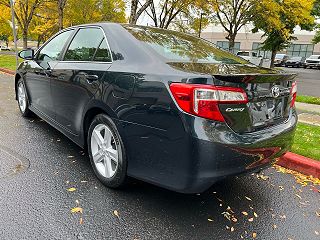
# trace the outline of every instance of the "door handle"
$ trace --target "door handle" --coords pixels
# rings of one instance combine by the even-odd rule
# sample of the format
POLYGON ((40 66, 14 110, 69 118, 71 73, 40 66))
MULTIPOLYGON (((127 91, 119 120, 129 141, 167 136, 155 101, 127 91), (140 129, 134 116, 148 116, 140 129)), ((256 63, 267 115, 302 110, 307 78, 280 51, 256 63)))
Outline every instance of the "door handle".
POLYGON ((100 78, 96 75, 92 75, 86 74, 84 75, 88 82, 91 83, 98 80, 100 78))
POLYGON ((52 70, 51 69, 48 69, 44 70, 44 73, 48 76, 50 76, 52 74, 52 70))

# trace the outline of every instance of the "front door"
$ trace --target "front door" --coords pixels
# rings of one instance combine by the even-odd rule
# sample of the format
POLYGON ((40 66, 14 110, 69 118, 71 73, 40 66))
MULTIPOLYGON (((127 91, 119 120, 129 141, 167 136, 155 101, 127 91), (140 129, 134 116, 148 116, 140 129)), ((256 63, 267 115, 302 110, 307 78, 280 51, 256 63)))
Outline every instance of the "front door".
POLYGON ((55 118, 55 113, 51 93, 50 81, 53 67, 58 63, 58 60, 62 52, 64 45, 72 34, 73 30, 69 30, 59 34, 46 43, 42 49, 37 53, 34 60, 28 62, 29 65, 26 77, 26 86, 28 93, 30 105, 38 111, 50 118, 53 119, 55 118))

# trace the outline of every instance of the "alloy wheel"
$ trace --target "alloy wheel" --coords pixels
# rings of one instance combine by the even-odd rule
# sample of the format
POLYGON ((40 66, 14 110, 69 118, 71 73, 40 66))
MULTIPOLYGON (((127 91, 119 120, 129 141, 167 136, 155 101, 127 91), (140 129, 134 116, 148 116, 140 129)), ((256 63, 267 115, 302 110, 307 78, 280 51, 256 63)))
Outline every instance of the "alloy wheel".
POLYGON ((114 135, 108 126, 104 124, 98 124, 93 130, 91 137, 91 152, 94 164, 97 170, 103 177, 108 178, 112 178, 115 174, 117 170, 119 161, 119 153, 118 148, 116 144, 114 135))
POLYGON ((26 100, 26 93, 22 82, 20 82, 18 86, 18 103, 21 111, 24 112, 25 112, 27 103, 26 100))

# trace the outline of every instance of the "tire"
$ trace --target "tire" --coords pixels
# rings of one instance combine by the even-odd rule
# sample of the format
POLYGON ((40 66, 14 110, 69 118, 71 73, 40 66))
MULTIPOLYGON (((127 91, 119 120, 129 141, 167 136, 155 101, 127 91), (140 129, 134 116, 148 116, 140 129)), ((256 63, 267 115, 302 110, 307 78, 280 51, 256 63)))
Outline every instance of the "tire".
POLYGON ((25 85, 22 79, 19 79, 18 83, 17 84, 17 98, 18 106, 22 116, 27 118, 33 116, 33 113, 30 111, 29 106, 29 102, 25 85))
POLYGON ((119 188, 124 186, 126 182, 127 174, 127 163, 125 147, 115 124, 107 115, 103 114, 98 114, 93 120, 89 128, 87 136, 87 140, 88 152, 90 159, 91 164, 96 175, 99 180, 106 186, 110 188, 119 188), (117 156, 117 161, 114 160, 117 156))

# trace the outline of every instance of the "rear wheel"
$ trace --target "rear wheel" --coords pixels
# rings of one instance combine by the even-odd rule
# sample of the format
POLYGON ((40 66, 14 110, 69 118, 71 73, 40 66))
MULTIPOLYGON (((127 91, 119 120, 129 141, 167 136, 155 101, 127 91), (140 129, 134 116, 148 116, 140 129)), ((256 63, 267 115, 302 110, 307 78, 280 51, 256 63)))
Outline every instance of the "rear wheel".
POLYGON ((123 143, 115 124, 106 114, 100 114, 95 117, 90 126, 87 139, 88 151, 90 158, 91 164, 93 168, 96 175, 101 182, 108 187, 113 188, 119 188, 125 184, 127 169, 127 164, 125 150, 123 143))
POLYGON ((32 112, 29 109, 29 105, 28 98, 24 83, 22 80, 23 79, 20 79, 17 84, 17 97, 19 109, 23 117, 30 117, 32 116, 32 112))

